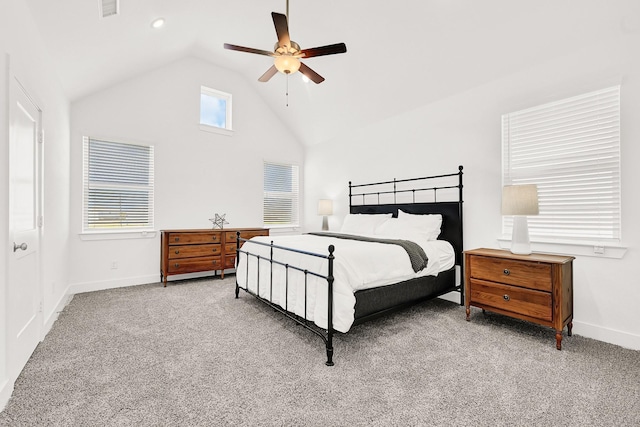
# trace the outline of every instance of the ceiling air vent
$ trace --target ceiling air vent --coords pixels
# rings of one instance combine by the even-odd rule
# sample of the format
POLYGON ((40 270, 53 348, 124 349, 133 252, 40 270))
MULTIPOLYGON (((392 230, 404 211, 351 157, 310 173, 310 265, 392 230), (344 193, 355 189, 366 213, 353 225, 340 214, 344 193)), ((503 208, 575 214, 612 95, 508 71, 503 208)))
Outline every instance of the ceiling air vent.
POLYGON ((119 13, 119 0, 99 0, 100 16, 104 18, 116 15, 119 13))

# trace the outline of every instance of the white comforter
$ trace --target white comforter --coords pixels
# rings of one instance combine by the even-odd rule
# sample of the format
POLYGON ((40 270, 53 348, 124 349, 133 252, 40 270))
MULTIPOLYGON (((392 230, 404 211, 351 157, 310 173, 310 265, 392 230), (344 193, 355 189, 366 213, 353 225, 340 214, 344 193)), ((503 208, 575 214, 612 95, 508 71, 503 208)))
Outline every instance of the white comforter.
MULTIPOLYGON (((242 250, 261 256, 259 271, 260 278, 259 295, 298 315, 306 318, 322 328, 327 328, 327 280, 311 275, 307 275, 307 294, 305 310, 305 288, 304 273, 289 268, 289 285, 285 285, 285 267, 274 264, 273 271, 273 295, 271 295, 270 280, 269 247, 252 243, 253 240, 268 243, 273 241, 275 245, 294 248, 319 254, 328 255, 328 245, 335 245, 334 278, 334 299, 333 322, 334 330, 347 333, 354 321, 355 291, 395 283, 416 277, 434 275, 453 267, 455 256, 452 246, 446 241, 415 241, 424 249, 429 261, 427 267, 415 274, 406 251, 398 245, 375 243, 304 234, 306 235, 255 237, 243 245, 242 250)), ((278 261, 326 276, 328 269, 328 260, 321 258, 275 249, 273 259, 278 261)), ((245 253, 241 253, 236 273, 239 286, 250 290, 256 294, 258 270, 257 258, 250 255, 248 266, 245 253)))

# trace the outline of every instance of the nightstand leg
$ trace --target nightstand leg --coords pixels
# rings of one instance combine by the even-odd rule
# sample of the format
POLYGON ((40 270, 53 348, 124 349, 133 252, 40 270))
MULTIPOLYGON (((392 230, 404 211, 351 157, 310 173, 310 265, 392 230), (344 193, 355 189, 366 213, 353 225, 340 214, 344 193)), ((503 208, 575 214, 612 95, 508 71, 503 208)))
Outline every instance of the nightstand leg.
POLYGON ((557 350, 561 350, 562 332, 562 330, 556 330, 556 346, 557 350))
POLYGON ((470 321, 470 306, 466 306, 466 320, 469 321, 470 321))
POLYGON ((568 336, 572 336, 572 326, 573 326, 572 322, 573 321, 569 322, 567 326, 568 330, 568 336))

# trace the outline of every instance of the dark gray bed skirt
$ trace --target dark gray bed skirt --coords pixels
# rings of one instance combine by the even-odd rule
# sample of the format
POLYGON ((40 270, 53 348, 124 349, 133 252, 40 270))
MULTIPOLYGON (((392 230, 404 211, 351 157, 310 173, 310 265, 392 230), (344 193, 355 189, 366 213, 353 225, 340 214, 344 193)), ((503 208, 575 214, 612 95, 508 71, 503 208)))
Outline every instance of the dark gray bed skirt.
POLYGON ((405 308, 422 301, 428 300, 452 291, 459 291, 451 284, 455 284, 455 266, 437 276, 428 276, 416 278, 403 282, 386 286, 356 291, 355 318, 354 325, 398 309, 405 308))

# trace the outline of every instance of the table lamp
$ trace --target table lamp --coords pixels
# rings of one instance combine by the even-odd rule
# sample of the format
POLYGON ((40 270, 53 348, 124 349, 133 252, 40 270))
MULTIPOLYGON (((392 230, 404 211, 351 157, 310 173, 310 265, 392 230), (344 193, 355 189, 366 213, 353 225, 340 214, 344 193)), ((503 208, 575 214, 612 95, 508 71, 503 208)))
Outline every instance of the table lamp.
POLYGON ((528 228, 527 215, 537 215, 539 212, 537 186, 534 184, 527 184, 523 185, 509 185, 503 187, 502 196, 502 215, 513 215, 513 225, 511 245, 511 253, 518 254, 526 255, 531 253, 531 249, 528 228))
POLYGON ((325 231, 329 229, 328 224, 328 215, 333 215, 333 205, 332 200, 328 199, 320 199, 318 205, 318 215, 322 215, 323 217, 322 230, 325 231))

